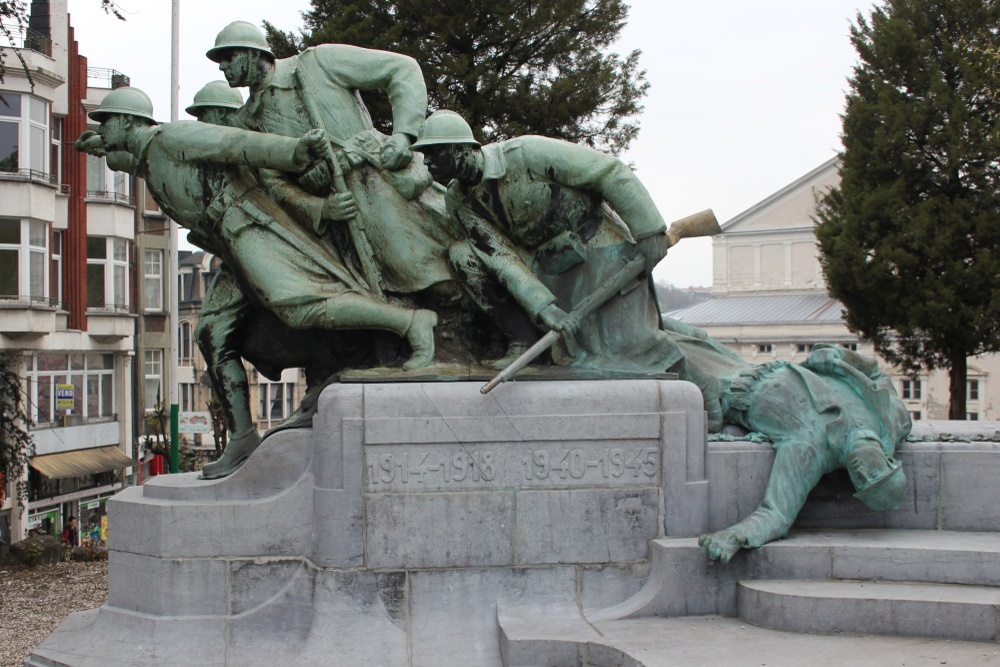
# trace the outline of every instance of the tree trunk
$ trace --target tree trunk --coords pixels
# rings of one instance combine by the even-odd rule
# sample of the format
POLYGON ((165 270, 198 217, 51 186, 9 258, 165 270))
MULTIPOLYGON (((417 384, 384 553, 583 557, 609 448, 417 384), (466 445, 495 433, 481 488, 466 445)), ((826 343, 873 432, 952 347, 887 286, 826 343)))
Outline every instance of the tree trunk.
POLYGON ((967 417, 966 407, 967 389, 967 358, 963 350, 952 354, 951 365, 949 370, 950 392, 949 419, 965 421, 967 417))

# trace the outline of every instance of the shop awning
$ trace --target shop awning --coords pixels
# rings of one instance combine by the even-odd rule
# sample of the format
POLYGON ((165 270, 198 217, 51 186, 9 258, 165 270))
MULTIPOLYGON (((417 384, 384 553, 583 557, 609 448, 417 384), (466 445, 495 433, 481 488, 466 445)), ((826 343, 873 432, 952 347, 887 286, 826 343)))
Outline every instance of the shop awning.
POLYGON ((115 445, 107 446, 33 457, 30 461, 30 466, 44 476, 50 479, 61 479, 88 475, 113 470, 118 470, 133 464, 132 460, 128 457, 115 445))

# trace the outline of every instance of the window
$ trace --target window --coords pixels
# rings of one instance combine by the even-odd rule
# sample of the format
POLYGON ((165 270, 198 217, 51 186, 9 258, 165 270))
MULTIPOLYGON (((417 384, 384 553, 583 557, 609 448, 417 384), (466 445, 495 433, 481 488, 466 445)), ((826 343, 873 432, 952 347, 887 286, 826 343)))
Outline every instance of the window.
POLYGON ((52 237, 52 242, 50 272, 50 294, 52 302, 59 307, 63 308, 63 302, 62 281, 63 277, 61 256, 62 258, 62 247, 63 231, 54 231, 52 237))
POLYGON ((293 411, 294 399, 294 383, 270 383, 259 383, 259 428, 267 428, 276 425, 291 415, 293 411))
POLYGON ((911 411, 910 414, 911 418, 913 421, 917 421, 922 419, 922 416, 921 411, 911 411))
POLYGON ((975 401, 979 400, 979 380, 967 380, 967 400, 971 401, 975 401))
POLYGON ((757 345, 757 353, 773 353, 773 344, 769 343, 761 343, 757 345))
POLYGON ((144 354, 145 396, 144 406, 146 411, 150 411, 155 409, 157 404, 162 402, 162 394, 161 390, 163 350, 146 350, 144 354))
POLYGON ((119 238, 90 236, 87 240, 87 291, 88 309, 128 312, 128 241, 119 238))
POLYGON ((971 413, 967 413, 967 420, 970 421, 978 421, 979 417, 978 413, 976 412, 969 412, 971 413))
POLYGON ((48 293, 48 224, 39 221, 13 218, 0 218, 0 299, 30 302, 46 302, 48 293))
POLYGON ((179 336, 178 343, 179 365, 184 366, 191 366, 193 363, 193 351, 192 328, 191 324, 183 321, 180 325, 178 335, 179 336))
POLYGON ((902 398, 906 400, 917 400, 922 398, 922 384, 921 380, 902 380, 902 398))
POLYGON ((125 172, 113 171, 107 167, 106 158, 87 155, 87 197, 91 198, 106 199, 125 204, 131 204, 130 189, 130 176, 125 172))
POLYGON ((178 383, 179 393, 179 412, 189 412, 193 410, 192 405, 193 405, 194 385, 189 383, 178 383))
POLYGON ((115 370, 114 355, 101 353, 86 353, 44 352, 32 356, 28 363, 26 390, 30 399, 30 414, 35 422, 41 424, 56 422, 65 414, 79 415, 87 419, 106 419, 115 415, 115 370), (70 385, 72 389, 72 407, 58 407, 57 385, 70 385))
POLYGON ((0 172, 17 172, 21 170, 31 170, 30 175, 48 179, 49 145, 49 103, 29 95, 4 92, 3 98, 6 104, 0 103, 0 172))
POLYGON ((806 344, 798 344, 797 343, 796 348, 797 353, 803 353, 808 352, 811 348, 812 347, 806 344))
POLYGON ((163 250, 148 250, 144 251, 144 268, 145 272, 144 289, 144 307, 146 311, 163 311, 163 303, 162 275, 163 267, 163 250))
POLYGON ((193 279, 193 274, 189 271, 187 272, 183 272, 178 275, 178 298, 180 302, 192 301, 192 296, 191 291, 193 279))
POLYGON ((61 118, 52 118, 51 139, 51 144, 49 165, 53 180, 57 184, 62 184, 62 128, 63 122, 61 118))
POLYGON ((841 347, 845 349, 853 351, 857 351, 858 347, 858 343, 843 343, 845 344, 841 344, 841 347))

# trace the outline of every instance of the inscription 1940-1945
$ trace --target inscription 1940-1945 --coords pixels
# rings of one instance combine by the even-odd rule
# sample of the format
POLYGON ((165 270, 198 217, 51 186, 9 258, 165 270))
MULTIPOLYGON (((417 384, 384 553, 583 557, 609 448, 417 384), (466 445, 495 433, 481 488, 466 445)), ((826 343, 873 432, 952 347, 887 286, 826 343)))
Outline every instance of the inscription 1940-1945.
POLYGON ((659 447, 595 447, 593 442, 580 447, 522 448, 514 447, 487 448, 481 447, 442 446, 429 449, 399 446, 367 448, 366 461, 368 488, 372 491, 387 491, 417 487, 424 489, 487 486, 517 487, 522 486, 626 486, 655 484, 659 474, 660 460, 659 447))

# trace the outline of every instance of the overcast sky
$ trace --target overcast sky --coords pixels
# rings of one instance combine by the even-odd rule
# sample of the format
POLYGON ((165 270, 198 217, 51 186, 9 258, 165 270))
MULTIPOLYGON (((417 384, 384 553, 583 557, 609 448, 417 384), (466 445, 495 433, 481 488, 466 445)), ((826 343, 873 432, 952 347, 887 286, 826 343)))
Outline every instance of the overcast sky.
MULTIPOLYGON (((849 25, 860 7, 866 14, 874 3, 863 0, 768 0, 752 3, 741 0, 707 0, 698 3, 669 0, 633 0, 628 24, 616 49, 621 53, 640 48, 650 87, 641 121, 642 130, 624 160, 631 162, 668 221, 711 207, 723 223, 830 158, 837 152, 846 80, 857 59, 848 39, 849 25)), ((132 84, 151 95, 157 119, 170 120, 170 0, 119 0, 126 23, 102 14, 98 0, 68 0, 81 51, 91 66, 113 68, 129 76, 132 84)), ((301 27, 300 12, 309 8, 309 0, 244 0, 240 3, 180 0, 180 118, 189 118, 183 111, 202 84, 222 78, 217 66, 204 56, 218 32, 231 20, 268 21, 287 31, 301 27)), ((681 286, 711 284, 711 243, 706 240, 685 240, 657 267, 657 278, 681 286)))

